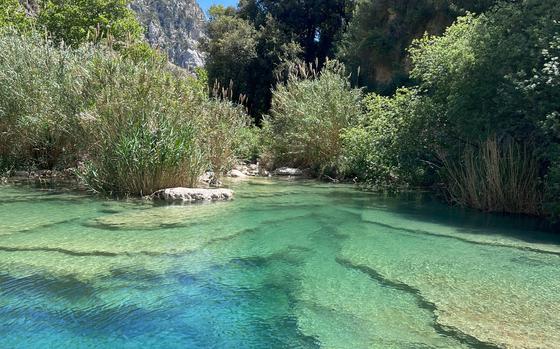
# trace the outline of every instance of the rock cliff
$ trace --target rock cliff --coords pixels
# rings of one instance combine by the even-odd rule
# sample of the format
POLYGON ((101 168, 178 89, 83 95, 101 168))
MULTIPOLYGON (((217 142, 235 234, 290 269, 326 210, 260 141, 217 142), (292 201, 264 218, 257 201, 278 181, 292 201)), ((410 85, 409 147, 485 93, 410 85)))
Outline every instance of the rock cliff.
POLYGON ((130 4, 131 8, 137 15, 139 20, 146 28, 146 38, 151 45, 160 49, 168 54, 170 61, 179 66, 186 68, 192 68, 204 65, 204 58, 202 54, 198 49, 198 41, 204 34, 205 14, 195 0, 135 0, 130 4))

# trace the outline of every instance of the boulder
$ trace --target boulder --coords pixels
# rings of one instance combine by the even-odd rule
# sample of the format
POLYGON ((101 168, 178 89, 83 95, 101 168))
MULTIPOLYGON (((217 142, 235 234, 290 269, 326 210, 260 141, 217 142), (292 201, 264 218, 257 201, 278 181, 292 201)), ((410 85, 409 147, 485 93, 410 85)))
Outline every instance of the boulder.
POLYGON ((151 198, 155 200, 160 200, 170 202, 184 202, 182 203, 191 202, 216 201, 224 201, 233 199, 234 192, 229 189, 214 189, 192 188, 180 188, 172 188, 159 190, 151 195, 151 198))
POLYGON ((233 178, 244 178, 248 175, 239 170, 235 169, 234 169, 230 171, 229 176, 233 178))
POLYGON ((279 176, 301 176, 303 175, 303 171, 299 169, 296 168, 282 167, 280 168, 279 168, 274 171, 274 175, 279 176))

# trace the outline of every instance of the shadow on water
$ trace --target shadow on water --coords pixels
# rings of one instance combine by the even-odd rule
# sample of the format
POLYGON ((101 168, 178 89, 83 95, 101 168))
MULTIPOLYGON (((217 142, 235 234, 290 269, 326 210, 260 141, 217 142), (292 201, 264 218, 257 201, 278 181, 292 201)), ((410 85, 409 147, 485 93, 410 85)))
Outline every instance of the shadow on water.
POLYGON ((388 194, 365 193, 370 196, 368 200, 363 194, 359 196, 360 200, 354 200, 353 207, 360 210, 376 209, 388 212, 411 222, 418 221, 443 226, 447 226, 458 233, 481 234, 496 234, 516 239, 530 243, 560 244, 560 236, 546 220, 522 215, 493 213, 486 213, 471 209, 448 205, 433 194, 428 192, 412 192, 408 193, 388 194))

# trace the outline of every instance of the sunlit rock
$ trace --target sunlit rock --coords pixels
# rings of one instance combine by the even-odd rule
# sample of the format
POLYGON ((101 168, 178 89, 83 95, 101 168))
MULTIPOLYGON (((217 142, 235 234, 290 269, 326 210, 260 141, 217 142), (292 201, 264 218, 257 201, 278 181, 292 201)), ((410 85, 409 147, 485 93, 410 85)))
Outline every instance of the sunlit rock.
POLYGON ((303 171, 299 169, 295 168, 286 167, 282 167, 277 169, 272 173, 277 176, 301 176, 303 175, 303 171))
POLYGON ((228 189, 215 189, 193 188, 170 188, 158 191, 151 195, 151 198, 155 200, 162 200, 168 202, 190 202, 213 201, 226 201, 232 199, 234 194, 232 190, 228 189))

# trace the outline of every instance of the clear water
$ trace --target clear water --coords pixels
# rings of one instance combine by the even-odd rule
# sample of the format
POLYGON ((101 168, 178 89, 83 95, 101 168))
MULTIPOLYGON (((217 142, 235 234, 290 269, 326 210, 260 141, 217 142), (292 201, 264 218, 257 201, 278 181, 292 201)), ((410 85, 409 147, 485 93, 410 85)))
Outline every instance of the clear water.
POLYGON ((281 182, 258 180, 234 185, 237 195, 233 202, 184 206, 154 206, 139 202, 106 201, 71 192, 10 185, 0 186, 0 348, 478 348, 560 348, 560 239, 553 234, 539 233, 530 221, 449 208, 421 195, 393 198, 360 192, 348 186, 332 186, 311 182, 281 182))

